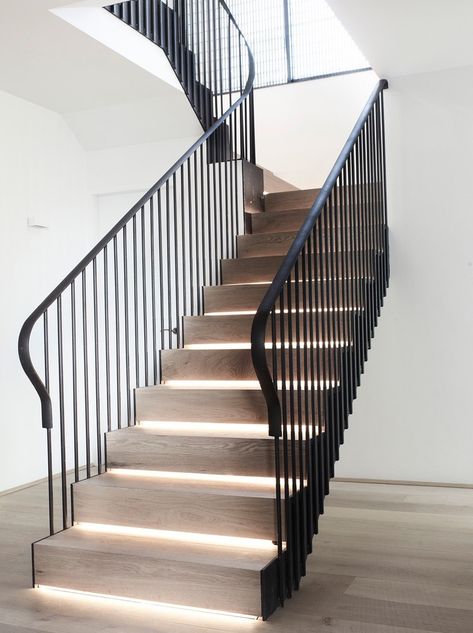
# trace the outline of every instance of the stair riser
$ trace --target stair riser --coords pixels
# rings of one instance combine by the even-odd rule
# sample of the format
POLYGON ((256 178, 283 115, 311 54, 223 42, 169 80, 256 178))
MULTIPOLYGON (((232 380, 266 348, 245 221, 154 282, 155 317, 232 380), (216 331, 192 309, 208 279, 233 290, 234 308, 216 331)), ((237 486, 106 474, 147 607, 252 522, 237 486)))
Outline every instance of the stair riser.
POLYGON ((60 587, 66 589, 199 608, 218 610, 259 616, 261 612, 261 576, 258 570, 234 569, 215 565, 205 565, 183 561, 169 561, 116 553, 112 555, 96 551, 90 552, 60 547, 43 547, 39 541, 34 547, 35 580, 37 584, 60 587))
MULTIPOLYGON (((296 210, 257 213, 252 216, 252 234, 263 234, 298 231, 309 213, 309 209, 294 209, 296 210)), ((350 232, 354 226, 355 234, 359 232, 356 228, 360 223, 364 226, 368 226, 370 220, 368 216, 369 211, 364 212, 357 210, 350 214, 345 211, 341 214, 340 210, 336 210, 338 218, 337 220, 334 215, 333 219, 326 218, 327 229, 330 235, 333 230, 330 224, 338 224, 337 228, 346 227, 346 232, 350 232)), ((373 233, 380 230, 374 225, 372 229, 373 233)), ((319 222, 317 231, 321 229, 321 225, 319 222)))
MULTIPOLYGON (((136 418, 138 422, 154 421, 161 422, 198 422, 228 424, 268 424, 266 403, 260 390, 245 390, 229 389, 225 390, 193 389, 184 389, 174 390, 145 388, 136 390, 135 394, 136 402, 136 418)), ((299 409, 296 401, 293 412, 298 413, 299 409)), ((305 410, 305 404, 303 400, 301 407, 302 415, 305 410)), ((128 429, 113 432, 118 434, 128 429)))
MULTIPOLYGON (((289 191, 266 194, 264 198, 264 207, 266 211, 273 212, 312 207, 318 196, 321 190, 319 189, 289 191)), ((362 202, 379 199, 381 194, 379 182, 371 185, 354 186, 335 189, 335 204, 338 204, 339 200, 351 198, 354 202, 358 199, 362 202)))
POLYGON ((168 421, 236 423, 247 423, 252 424, 267 423, 267 413, 264 399, 261 392, 257 391, 231 389, 227 390, 202 390, 196 389, 182 390, 148 389, 144 388, 135 390, 136 410, 136 421, 168 421))
MULTIPOLYGON (((208 287, 204 288, 204 308, 205 314, 214 314, 223 313, 228 314, 242 312, 255 313, 263 298, 268 288, 268 284, 256 284, 252 285, 236 287, 232 285, 208 287)), ((345 304, 344 297, 348 297, 347 282, 333 280, 333 285, 338 291, 339 307, 353 307, 349 304, 345 304)), ((314 282, 313 287, 313 297, 317 296, 322 297, 322 285, 318 284, 316 292, 316 285, 314 282)), ((326 295, 327 291, 327 284, 324 282, 324 307, 329 307, 332 305, 326 295)), ((299 296, 299 303, 301 310, 304 306, 304 299, 302 289, 300 287, 299 296)), ((296 305, 295 300, 295 293, 293 290, 292 295, 292 303, 294 309, 296 305)), ((296 287, 292 284, 291 288, 296 287)))
MULTIPOLYGON (((241 258, 286 255, 298 232, 294 231, 292 232, 252 234, 237 236, 238 250, 238 257, 241 258)), ((332 252, 339 251, 351 248, 352 240, 350 235, 346 236, 340 228, 334 237, 332 245, 332 236, 326 248, 325 233, 322 237, 322 245, 312 242, 311 247, 311 252, 332 252)))
POLYGON ((270 477, 274 475, 274 443, 271 438, 259 439, 160 435, 140 429, 127 429, 106 434, 107 458, 107 467, 114 469, 153 470, 157 471, 194 473, 270 477))
POLYGON ((275 539, 275 503, 273 499, 247 496, 217 495, 171 490, 159 490, 132 488, 120 488, 109 486, 88 486, 80 483, 73 486, 74 504, 74 521, 77 522, 138 527, 142 528, 244 537, 271 540, 275 539))
MULTIPOLYGON (((250 344, 250 335, 253 319, 253 315, 243 315, 239 316, 212 316, 184 317, 184 333, 185 345, 215 345, 232 343, 239 344, 250 344)), ((337 323, 339 323, 341 332, 349 332, 350 317, 346 312, 341 315, 337 315, 337 323)), ((331 316, 324 313, 318 315, 319 330, 328 332, 328 327, 331 322, 331 316)), ((272 344, 271 324, 268 322, 266 341, 272 344)), ((293 340, 296 341, 296 319, 291 317, 293 340)), ((284 330, 286 340, 289 332, 287 315, 284 319, 284 330)), ((276 325, 277 334, 280 326, 279 314, 276 325)), ((280 335, 276 334, 276 342, 280 341, 280 335)))
MULTIPOLYGON (((222 284, 257 283, 271 283, 276 273, 284 260, 282 256, 271 256, 248 259, 228 259, 222 261, 222 284)), ((372 269, 371 262, 364 260, 362 252, 356 259, 352 256, 348 262, 341 253, 334 257, 317 254, 317 257, 307 258, 306 262, 305 279, 345 279, 369 276, 372 269), (309 276, 309 266, 311 275, 309 276)), ((303 277, 302 264, 300 261, 299 276, 303 277)))
POLYGON ((285 192, 280 192, 267 194, 264 199, 265 211, 280 211, 303 208, 310 208, 315 201, 321 189, 311 189, 309 190, 300 190, 285 192))
MULTIPOLYGON (((251 356, 250 350, 191 350, 180 349, 163 351, 161 356, 162 372, 162 379, 164 383, 171 380, 222 380, 229 381, 242 380, 253 381, 257 380, 251 356)), ((314 350, 314 363, 319 362, 322 366, 327 367, 326 376, 334 379, 338 378, 335 368, 336 359, 339 355, 338 350, 320 350, 314 350)), ((282 355, 280 350, 277 354, 277 360, 278 380, 287 375, 291 359, 294 367, 297 367, 298 358, 302 366, 304 362, 304 350, 300 349, 299 355, 296 349, 290 354, 288 349, 284 355, 285 363, 285 374, 282 370, 282 355)), ((267 351, 267 357, 268 365, 272 374, 272 351, 267 351)), ((307 362, 310 362, 310 350, 307 350, 307 362)))

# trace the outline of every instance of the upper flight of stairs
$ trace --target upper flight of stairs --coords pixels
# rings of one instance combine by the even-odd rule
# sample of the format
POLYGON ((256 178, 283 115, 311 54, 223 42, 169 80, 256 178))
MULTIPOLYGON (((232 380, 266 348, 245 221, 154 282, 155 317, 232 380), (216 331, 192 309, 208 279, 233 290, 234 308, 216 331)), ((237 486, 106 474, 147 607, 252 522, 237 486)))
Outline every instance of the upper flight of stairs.
MULTIPOLYGON (((253 216, 254 234, 238 237, 240 258, 223 262, 223 285, 204 288, 204 316, 184 317, 184 348, 161 352, 162 385, 136 389, 136 426, 106 433, 106 473, 72 485, 74 527, 34 544, 35 584, 109 595, 235 613, 267 618, 278 606, 276 574, 277 568, 274 440, 268 434, 266 405, 249 356, 251 318, 318 191, 314 190, 266 195, 265 212, 253 216)), ((320 341, 322 355, 333 353, 327 342, 320 341)))

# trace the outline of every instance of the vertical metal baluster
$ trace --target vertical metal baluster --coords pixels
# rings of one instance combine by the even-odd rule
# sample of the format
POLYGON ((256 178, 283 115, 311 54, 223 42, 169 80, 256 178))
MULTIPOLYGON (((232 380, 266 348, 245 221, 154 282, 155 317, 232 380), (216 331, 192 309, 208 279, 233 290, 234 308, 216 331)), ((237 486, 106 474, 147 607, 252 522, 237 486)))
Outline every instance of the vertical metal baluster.
POLYGON ((106 245, 103 250, 103 272, 104 294, 104 328, 105 350, 105 374, 106 382, 105 386, 106 390, 106 409, 107 429, 110 433, 112 429, 111 424, 111 390, 110 367, 110 351, 109 328, 109 304, 108 281, 108 251, 106 245))
MULTIPOLYGON (((299 338, 297 342, 298 365, 301 366, 301 353, 302 358, 303 401, 302 407, 302 394, 300 395, 301 409, 299 413, 300 427, 299 431, 300 445, 299 453, 302 465, 301 472, 301 487, 306 515, 304 524, 305 532, 305 557, 312 551, 312 539, 314 527, 313 516, 311 458, 310 453, 311 449, 309 423, 310 407, 309 388, 310 382, 308 352, 309 337, 308 324, 307 270, 307 241, 299 257, 301 276, 300 284, 302 291, 302 331, 299 323, 299 338)), ((302 392, 302 384, 298 390, 302 392)))
MULTIPOLYGON (((203 282, 202 271, 204 267, 204 264, 201 265, 201 259, 204 255, 204 249, 200 250, 200 240, 204 238, 203 226, 200 226, 199 221, 199 215, 198 211, 199 199, 198 172, 198 153, 196 150, 193 157, 194 190, 194 212, 195 234, 196 271, 196 282, 197 304, 197 314, 202 314, 202 288, 203 282)), ((201 181, 200 185, 203 186, 201 181)))
POLYGON ((358 361, 357 370, 357 378, 356 385, 360 386, 360 378, 363 366, 364 358, 364 353, 363 349, 364 337, 365 301, 362 286, 361 268, 362 246, 360 234, 360 229, 359 208, 360 204, 359 181, 359 152, 357 143, 355 143, 353 156, 352 175, 353 179, 352 190, 354 234, 356 242, 356 255, 353 260, 354 268, 353 274, 355 278, 356 294, 359 308, 359 312, 357 321, 359 333, 358 361))
POLYGON ((298 480, 299 488, 299 510, 300 514, 298 521, 300 545, 300 572, 302 576, 306 574, 307 540, 306 530, 307 524, 307 512, 304 475, 304 462, 303 443, 302 382, 303 378, 302 374, 301 357, 301 336, 300 327, 301 309, 303 309, 300 293, 301 278, 300 273, 300 263, 299 258, 295 264, 293 271, 294 279, 294 298, 295 314, 294 318, 295 332, 295 345, 292 339, 288 350, 289 360, 290 364, 295 362, 295 381, 293 372, 290 379, 297 384, 296 401, 297 413, 296 417, 297 425, 297 431, 294 446, 296 453, 296 476, 298 480))
POLYGON ((167 300, 167 320, 166 320, 168 332, 168 345, 169 349, 172 348, 172 295, 171 278, 172 280, 171 271, 171 251, 170 247, 171 241, 170 218, 170 203, 169 180, 167 180, 165 187, 165 202, 166 224, 166 241, 165 245, 166 249, 166 260, 167 268, 166 272, 167 300))
POLYGON ((100 365, 99 342, 98 304, 97 273, 97 262, 95 257, 92 262, 93 268, 93 304, 94 326, 94 349, 95 371, 95 402, 96 424, 97 463, 97 469, 99 475, 102 471, 102 445, 101 422, 100 393, 100 365))
MULTIPOLYGON (((181 257, 182 265, 181 273, 182 277, 183 296, 182 309, 183 316, 187 314, 187 289, 188 283, 187 279, 189 267, 188 266, 189 259, 192 261, 192 254, 188 259, 187 250, 186 226, 185 199, 186 201, 185 193, 184 164, 179 168, 180 190, 180 198, 181 196, 180 207, 181 235, 182 253, 181 257)), ((190 281, 189 286, 192 290, 192 281, 190 281)), ((191 247, 190 241, 188 246, 191 247)))
POLYGON ((284 510, 286 545, 286 591, 288 598, 292 596, 293 583, 296 573, 295 567, 294 550, 293 504, 295 499, 293 494, 291 498, 289 479, 290 475, 289 464, 288 412, 287 385, 286 358, 285 348, 286 344, 286 312, 284 298, 285 288, 283 288, 279 296, 279 328, 280 348, 281 352, 280 357, 281 384, 280 397, 282 416, 283 454, 282 464, 284 483, 284 510))
POLYGON ((384 247, 383 203, 383 168, 382 145, 382 127, 383 123, 382 118, 380 97, 379 95, 377 102, 377 145, 378 175, 377 212, 378 232, 378 249, 381 261, 382 279, 382 287, 381 302, 383 303, 387 285, 387 271, 384 247))
POLYGON ((320 514, 324 514, 324 496, 329 493, 329 461, 327 435, 327 417, 323 397, 324 395, 320 387, 324 371, 322 363, 322 355, 325 349, 325 339, 323 303, 322 299, 321 284, 319 280, 321 267, 319 254, 322 241, 321 215, 318 216, 312 232, 313 244, 313 252, 310 257, 313 264, 313 277, 315 310, 314 314, 315 340, 316 346, 314 351, 315 357, 315 369, 314 392, 316 399, 316 413, 318 422, 317 451, 319 479, 319 508, 320 514))
MULTIPOLYGON (((49 525, 50 535, 55 534, 54 509, 54 496, 53 473, 52 435, 52 429, 48 427, 46 430, 47 434, 46 438, 47 448, 48 491, 49 515, 49 525)), ((44 366, 44 383, 46 391, 49 393, 50 387, 50 374, 49 351, 49 336, 48 313, 47 308, 43 314, 43 344, 44 366)))
POLYGON ((380 95, 381 115, 381 130, 382 160, 383 202, 384 240, 384 254, 385 264, 387 272, 386 276, 387 282, 387 286, 389 286, 390 273, 389 242, 389 234, 387 222, 387 194, 386 171, 386 150, 384 106, 384 94, 382 91, 380 95))
POLYGON ((126 2, 122 4, 122 17, 121 15, 122 20, 128 24, 130 23, 129 3, 127 2, 126 2))
POLYGON ((76 308, 75 285, 75 281, 73 280, 70 285, 71 301, 71 349, 72 371, 72 398, 73 420, 73 439, 74 445, 73 449, 74 453, 74 478, 75 482, 79 482, 79 452, 78 429, 78 407, 77 384, 77 329, 76 308))
POLYGON ((163 249, 163 233, 162 210, 162 197, 161 190, 158 190, 157 195, 157 207, 158 229, 159 268, 159 298, 160 326, 160 348, 161 350, 165 348, 165 317, 164 294, 164 272, 163 249))
POLYGON ((340 184, 341 180, 339 175, 332 194, 330 247, 333 262, 332 271, 334 280, 332 283, 332 290, 334 314, 333 324, 334 324, 332 351, 334 356, 333 365, 335 369, 334 382, 334 395, 337 409, 338 435, 339 444, 343 444, 344 439, 345 417, 345 413, 343 393, 343 388, 345 383, 344 378, 340 345, 341 339, 341 318, 343 318, 343 314, 341 310, 340 297, 343 292, 343 286, 345 282, 341 275, 340 268, 340 263, 341 255, 338 242, 339 224, 339 218, 341 213, 340 196, 340 184))
POLYGON ((87 300, 87 292, 86 269, 83 269, 81 276, 82 302, 82 323, 83 355, 83 370, 84 392, 84 415, 85 437, 86 461, 86 477, 90 479, 91 473, 90 438, 90 415, 89 392, 88 345, 87 300))
POLYGON ((131 403, 131 382, 130 359, 130 338, 129 315, 129 294, 128 271, 128 255, 127 232, 127 226, 125 225, 122 230, 123 264, 124 299, 124 326, 125 360, 126 399, 127 422, 127 426, 130 426, 132 422, 131 403))
POLYGON ((150 236, 150 262, 151 284, 151 304, 152 326, 152 345, 153 375, 153 383, 154 385, 158 384, 158 371, 157 348, 157 317, 156 294, 156 283, 155 230, 154 207, 154 196, 152 196, 149 201, 149 214, 150 236))
POLYGON ((146 35, 145 27, 144 22, 144 0, 137 0, 137 4, 138 24, 138 29, 141 34, 146 35))
POLYGON ((312 262, 314 249, 313 233, 310 233, 307 242, 307 250, 306 254, 307 264, 306 274, 307 278, 306 282, 308 337, 306 344, 309 350, 309 362, 308 375, 310 375, 309 387, 310 401, 310 409, 307 415, 310 416, 310 452, 312 456, 311 466, 312 468, 312 503, 314 508, 313 513, 313 533, 318 534, 318 518, 320 514, 321 503, 320 499, 321 495, 321 461, 318 450, 318 435, 321 431, 317 415, 316 371, 315 360, 315 346, 318 345, 314 329, 314 325, 316 321, 315 312, 317 307, 314 301, 314 275, 312 262))
POLYGON ((137 219, 135 214, 132 219, 132 245, 133 267, 133 311, 134 333, 134 345, 135 367, 135 386, 140 387, 140 363, 139 340, 139 315, 138 278, 138 265, 137 242, 137 219))
POLYGON ((160 19, 159 21, 160 12, 158 8, 158 2, 161 2, 161 0, 152 0, 152 13, 153 17, 152 38, 153 42, 157 45, 160 45, 160 19))
POLYGON ((344 369, 343 382, 344 404, 345 417, 344 422, 344 428, 348 429, 348 417, 351 412, 351 371, 352 363, 350 342, 351 336, 346 310, 350 303, 348 295, 348 289, 349 285, 347 260, 350 247, 347 240, 347 221, 348 223, 346 202, 347 192, 346 188, 347 184, 347 163, 345 163, 341 173, 340 183, 341 193, 339 201, 340 205, 339 228, 337 232, 337 248, 339 248, 341 260, 342 295, 340 301, 342 308, 343 316, 341 317, 341 338, 340 343, 344 369))
POLYGON ((137 5, 135 1, 133 1, 128 4, 130 11, 130 25, 134 28, 136 28, 137 22, 137 17, 136 13, 137 9, 137 5))
POLYGON ((324 439, 325 444, 324 451, 326 456, 325 463, 326 468, 325 483, 325 494, 328 494, 329 486, 329 481, 332 475, 333 456, 332 429, 331 411, 329 409, 325 387, 328 376, 327 371, 326 353, 329 336, 327 326, 329 322, 329 306, 326 289, 326 283, 325 279, 327 275, 324 253, 324 242, 326 230, 325 218, 326 214, 326 207, 324 207, 319 217, 318 238, 318 251, 315 259, 318 264, 318 273, 316 277, 320 295, 321 325, 320 329, 322 341, 322 347, 318 349, 318 356, 320 360, 320 369, 317 388, 322 405, 323 416, 325 428, 324 439))
MULTIPOLYGON (((194 274, 194 264, 197 264, 198 260, 198 255, 196 247, 197 240, 194 240, 193 212, 192 203, 193 205, 191 168, 191 158, 187 159, 185 164, 187 168, 187 201, 188 207, 186 215, 188 219, 189 247, 190 254, 189 261, 189 288, 190 310, 191 315, 195 315, 195 302, 197 289, 194 274)), ((195 188, 197 185, 195 182, 195 188)))
MULTIPOLYGON (((335 310, 335 291, 336 283, 334 279, 334 254, 331 248, 331 238, 333 230, 332 220, 333 202, 333 188, 325 207, 325 224, 324 254, 326 273, 326 279, 327 301, 329 309, 327 317, 328 346, 326 350, 327 358, 328 374, 324 386, 324 390, 327 390, 327 396, 329 403, 332 428, 333 448, 333 459, 338 461, 340 441, 337 404, 335 395, 334 380, 336 380, 336 367, 334 361, 335 323, 337 316, 335 310)), ((334 476, 333 464, 332 469, 331 476, 334 476)))
MULTIPOLYGON (((281 465, 280 442, 281 429, 278 429, 278 433, 274 436, 275 446, 274 450, 275 460, 275 481, 276 505, 275 509, 276 519, 276 532, 278 555, 278 582, 280 602, 282 605, 284 601, 284 578, 285 574, 283 558, 283 542, 282 519, 281 496, 281 465)), ((276 333, 276 322, 275 309, 274 305, 270 315, 271 339, 271 359, 273 379, 273 383, 276 390, 278 389, 278 378, 279 372, 277 358, 276 333)))
MULTIPOLYGON (((288 360, 289 405, 289 420, 291 432, 290 437, 290 473, 292 484, 292 494, 294 501, 294 505, 295 523, 293 527, 293 552, 295 564, 295 572, 294 587, 298 589, 301 576, 301 553, 300 530, 300 518, 301 514, 300 505, 300 496, 298 490, 297 467, 296 463, 297 449, 295 426, 294 378, 295 374, 292 354, 288 353, 288 360)), ((291 286, 293 278, 291 274, 285 285, 287 299, 288 321, 288 348, 292 352, 294 330, 292 312, 298 310, 298 306, 293 302, 292 297, 291 286)), ((282 354, 285 355, 285 347, 282 354)))
MULTIPOLYGON (((200 210, 201 224, 201 243, 202 241, 201 249, 203 280, 203 285, 211 284, 211 253, 212 245, 210 240, 209 242, 207 250, 205 246, 207 232, 210 239, 210 212, 207 216, 207 228, 205 225, 205 211, 206 207, 205 200, 205 183, 206 181, 204 167, 204 153, 203 149, 207 147, 207 142, 199 148, 200 178, 201 206, 200 210)), ((207 185, 208 183, 208 160, 205 159, 207 175, 207 185)))
POLYGON ((113 239, 113 251, 114 273, 114 295, 115 327, 115 361, 116 365, 115 369, 116 385, 116 404, 117 426, 119 430, 122 426, 122 412, 121 389, 121 352, 120 321, 120 304, 119 281, 118 245, 117 235, 115 235, 113 239))
POLYGON ((65 417, 64 398, 64 372, 63 349, 62 314, 62 294, 56 299, 57 315, 57 328, 58 350, 58 383, 59 405, 60 439, 61 473, 62 520, 63 529, 68 528, 68 513, 67 490, 67 474, 66 451, 65 417))
POLYGON ((142 205, 140 213, 141 237, 141 264, 142 298, 143 332, 143 346, 144 368, 144 382, 145 386, 149 386, 149 355, 148 332, 148 314, 147 291, 147 268, 146 263, 147 259, 146 252, 146 235, 145 212, 145 207, 142 205))
POLYGON ((180 309, 180 295, 179 272, 179 260, 178 237, 178 226, 177 203, 177 177, 175 172, 172 177, 173 185, 173 225, 174 233, 173 237, 174 257, 174 279, 175 301, 175 310, 176 326, 178 330, 177 337, 177 348, 181 347, 181 335, 182 333, 180 309))

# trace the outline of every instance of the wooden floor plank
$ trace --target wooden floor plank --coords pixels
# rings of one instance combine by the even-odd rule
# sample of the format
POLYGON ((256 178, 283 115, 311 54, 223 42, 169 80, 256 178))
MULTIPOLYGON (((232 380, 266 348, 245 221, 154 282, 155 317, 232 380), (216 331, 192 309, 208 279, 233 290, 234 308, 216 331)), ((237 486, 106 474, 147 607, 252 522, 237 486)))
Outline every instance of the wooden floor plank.
POLYGON ((308 560, 308 574, 302 581, 300 591, 266 623, 231 619, 212 615, 160 610, 150 607, 65 595, 46 594, 30 588, 31 578, 30 543, 47 535, 47 490, 44 483, 0 498, 0 633, 7 633, 183 633, 371 633, 471 633, 473 629, 473 562, 472 531, 473 490, 335 482, 331 487, 330 501, 320 522, 320 534, 316 537, 314 551, 308 560))

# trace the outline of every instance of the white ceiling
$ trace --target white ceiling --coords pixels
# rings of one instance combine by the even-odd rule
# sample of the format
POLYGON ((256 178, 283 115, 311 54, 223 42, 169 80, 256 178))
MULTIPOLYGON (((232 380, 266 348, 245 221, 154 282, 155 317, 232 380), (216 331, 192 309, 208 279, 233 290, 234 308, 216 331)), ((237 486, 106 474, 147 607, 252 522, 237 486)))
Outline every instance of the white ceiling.
MULTIPOLYGON (((125 58, 49 11, 54 4, 54 0, 0 0, 0 89, 57 112, 63 114, 83 146, 87 149, 143 142, 152 142, 175 137, 195 136, 202 131, 183 91, 169 83, 169 78, 162 80, 125 58)), ((119 25, 118 20, 100 9, 112 22, 112 26, 119 25)), ((145 40, 146 44, 164 54, 145 40)), ((96 0, 89 4, 97 5, 96 0)))
POLYGON ((378 74, 388 78, 403 75, 414 74, 465 66, 473 64, 473 0, 327 0, 330 5, 378 74))

